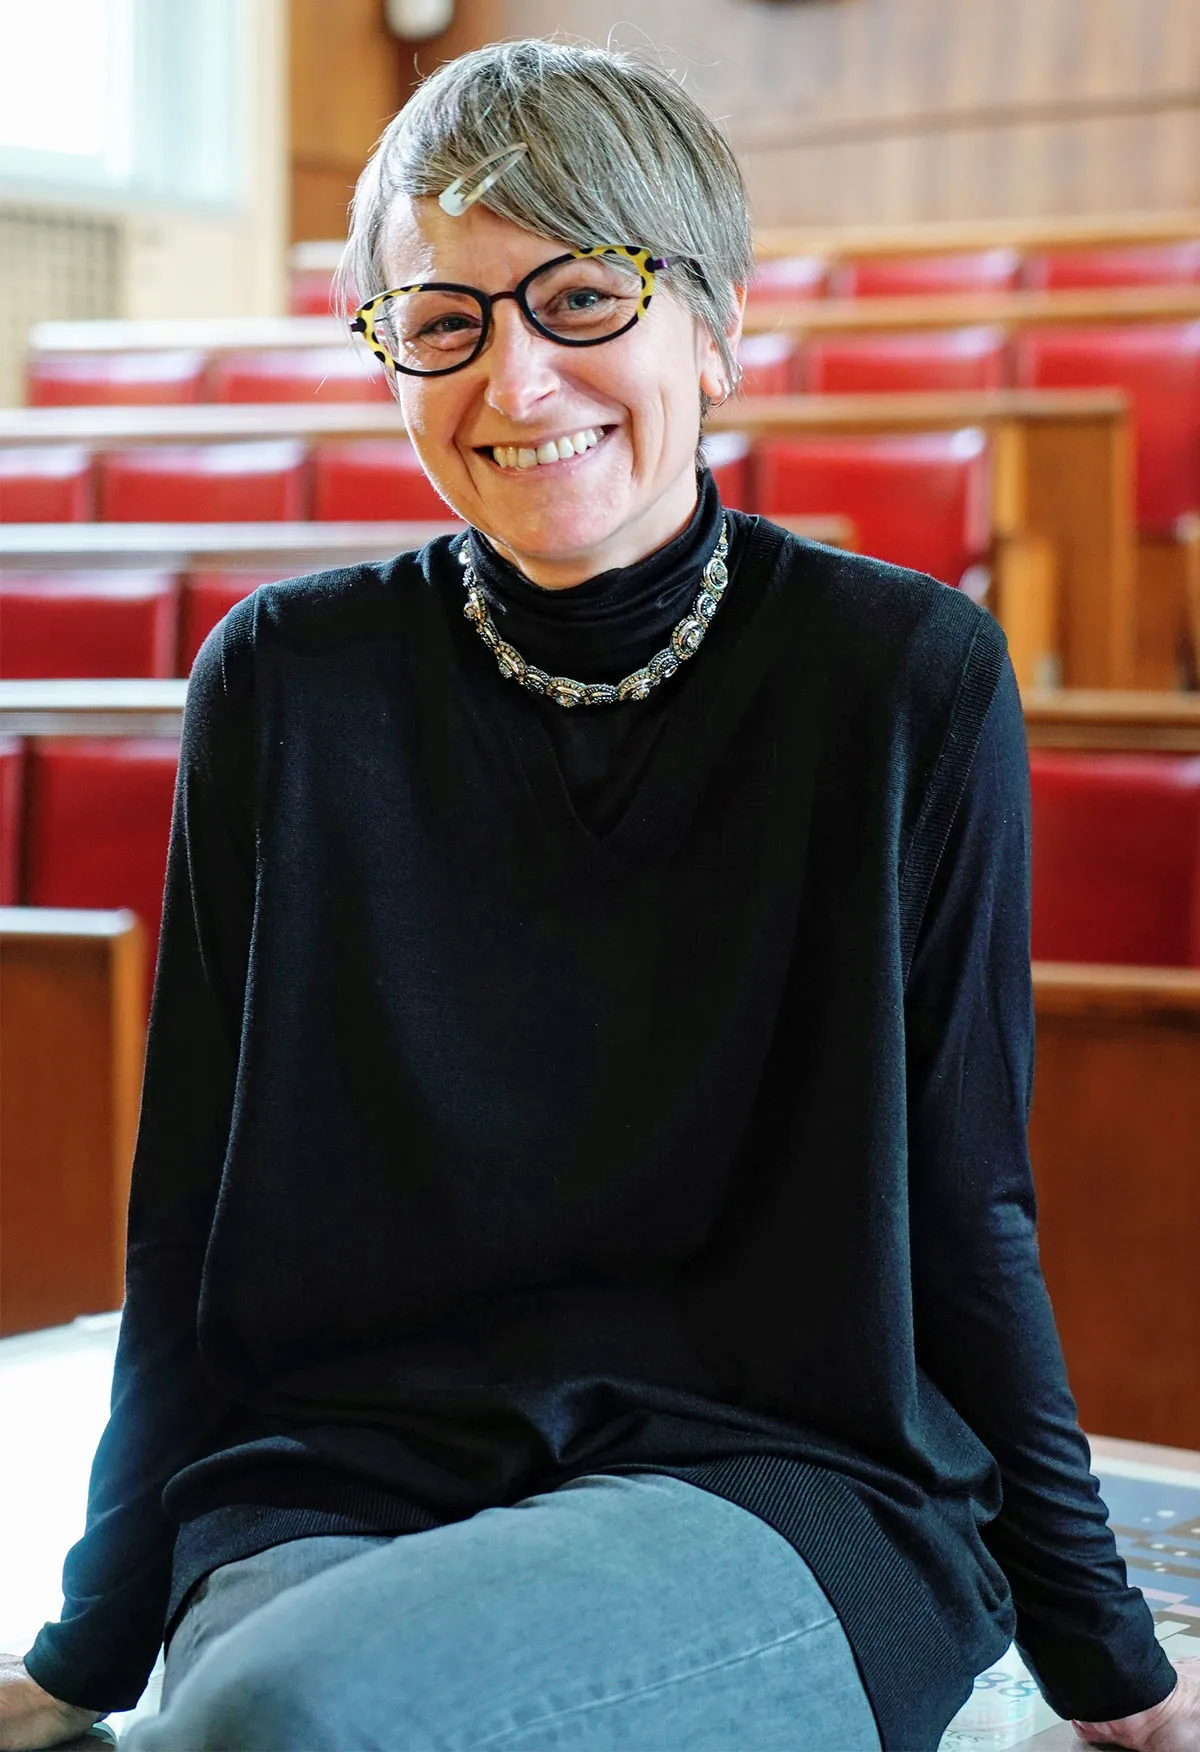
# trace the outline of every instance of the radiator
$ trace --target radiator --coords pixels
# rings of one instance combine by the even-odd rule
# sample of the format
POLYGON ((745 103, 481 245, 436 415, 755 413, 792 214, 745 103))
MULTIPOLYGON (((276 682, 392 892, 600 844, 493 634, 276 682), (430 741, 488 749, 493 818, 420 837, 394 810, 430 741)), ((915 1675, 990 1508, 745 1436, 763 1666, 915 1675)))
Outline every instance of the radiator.
POLYGON ((25 400, 25 360, 28 331, 34 322, 45 319, 117 318, 121 313, 125 226, 120 216, 0 203, 0 405, 17 405, 25 400))

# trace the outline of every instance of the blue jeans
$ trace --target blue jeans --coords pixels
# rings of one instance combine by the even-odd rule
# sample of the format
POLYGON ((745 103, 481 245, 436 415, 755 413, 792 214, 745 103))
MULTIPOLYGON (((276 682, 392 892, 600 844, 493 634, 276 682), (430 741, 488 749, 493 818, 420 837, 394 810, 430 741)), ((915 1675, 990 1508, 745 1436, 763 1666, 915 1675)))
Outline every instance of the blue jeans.
POLYGON ((121 1745, 127 1752, 497 1752, 880 1752, 875 1722, 842 1627, 807 1565, 777 1531, 742 1507, 676 1478, 644 1473, 579 1477, 557 1489, 435 1530, 393 1538, 324 1536, 295 1540, 215 1570, 193 1596, 168 1648, 161 1715, 136 1724, 121 1745))

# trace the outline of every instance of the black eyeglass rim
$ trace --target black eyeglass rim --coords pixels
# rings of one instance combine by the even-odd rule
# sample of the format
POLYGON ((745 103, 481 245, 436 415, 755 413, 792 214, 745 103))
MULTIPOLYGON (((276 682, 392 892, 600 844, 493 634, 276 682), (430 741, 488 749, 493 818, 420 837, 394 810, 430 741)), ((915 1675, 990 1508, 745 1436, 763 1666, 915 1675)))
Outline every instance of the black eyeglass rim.
MULTIPOLYGON (((416 290, 441 290, 473 296, 481 306, 483 317, 479 339, 469 355, 453 365, 427 370, 402 365, 389 354, 386 360, 395 372, 420 377, 448 375, 466 368, 475 362, 486 346, 494 320, 494 304, 512 298, 534 331, 558 345, 575 348, 586 348, 606 344, 629 332, 639 322, 644 311, 637 312, 628 323, 606 335, 584 340, 566 339, 542 325, 530 309, 526 297, 527 288, 538 276, 567 262, 588 259, 571 250, 536 266, 513 289, 490 295, 480 288, 452 282, 419 282, 407 287, 390 288, 374 295, 362 308, 373 306, 388 297, 416 290)), ((676 258, 648 257, 645 265, 655 275, 676 258)), ((354 333, 365 333, 365 324, 360 313, 348 325, 354 333)), ((646 309, 654 296, 651 292, 646 298, 646 309)))

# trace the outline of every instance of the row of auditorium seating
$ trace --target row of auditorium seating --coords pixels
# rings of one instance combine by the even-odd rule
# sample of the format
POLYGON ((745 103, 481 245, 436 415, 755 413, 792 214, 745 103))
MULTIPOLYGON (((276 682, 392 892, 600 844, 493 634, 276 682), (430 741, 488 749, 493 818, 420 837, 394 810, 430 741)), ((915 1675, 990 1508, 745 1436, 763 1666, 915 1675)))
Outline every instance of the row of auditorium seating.
MULTIPOLYGON (((754 297, 777 299, 898 296, 961 291, 1058 290, 1200 281, 1200 240, 1022 251, 1008 247, 834 259, 816 253, 761 259, 749 292, 754 297)), ((331 307, 331 277, 327 268, 294 268, 290 280, 290 303, 293 314, 325 314, 331 307)))
MULTIPOLYGON (((1011 336, 999 325, 900 332, 869 332, 799 337, 772 332, 747 335, 740 350, 747 395, 840 394, 991 390, 1005 388, 1116 388, 1130 396, 1136 422, 1138 523, 1145 530, 1167 531, 1179 517, 1200 507, 1200 321, 1033 328, 1011 336)), ((208 358, 204 353, 87 353, 35 356, 30 363, 30 400, 39 405, 118 405, 198 401, 216 373, 227 392, 217 399, 252 403, 375 400, 389 394, 383 375, 348 348, 327 347, 208 358)), ((99 517, 125 519, 123 489, 107 477, 114 464, 102 468, 95 505, 99 517)), ((337 465, 320 461, 312 516, 372 515, 327 507, 325 475, 337 465)), ((0 510, 8 521, 89 513, 77 509, 19 517, 14 510, 0 510)), ((85 488, 78 487, 72 505, 90 504, 85 488)), ((14 487, 0 488, 11 504, 14 487)))
POLYGON ((158 570, 105 570, 44 573, 0 573, 0 680, 91 678, 151 679, 187 675, 205 635, 230 608, 259 585, 279 576, 277 571, 208 568, 182 573, 158 570))
MULTIPOLYGON (((447 513, 406 439, 336 440, 307 447, 299 441, 199 446, 153 445, 90 454, 85 447, 0 448, 0 522, 103 520, 121 522, 322 520, 346 521, 446 519, 447 513)), ((844 515, 855 524, 860 549, 920 569, 955 585, 988 558, 990 458, 986 436, 976 428, 953 432, 764 439, 753 446, 739 434, 719 434, 707 443, 725 503, 769 516, 844 515)))
MULTIPOLYGON (((1033 803, 1033 955, 1037 960, 1200 967, 1200 757, 1033 751, 1030 756, 1033 803)), ((153 943, 158 931, 163 873, 178 745, 171 738, 0 738, 0 904, 98 908, 128 906, 145 921, 153 943)))

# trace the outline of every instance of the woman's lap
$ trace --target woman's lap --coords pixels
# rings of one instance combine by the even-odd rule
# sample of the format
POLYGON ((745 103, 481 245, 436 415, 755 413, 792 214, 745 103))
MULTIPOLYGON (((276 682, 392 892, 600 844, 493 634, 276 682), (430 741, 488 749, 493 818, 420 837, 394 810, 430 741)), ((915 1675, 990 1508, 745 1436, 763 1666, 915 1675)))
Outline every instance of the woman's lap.
POLYGON ((135 1752, 476 1752, 745 1752, 878 1752, 878 1736, 843 1630, 807 1566, 780 1535, 750 1512, 678 1479, 645 1473, 594 1476, 430 1532, 380 1540, 299 1540, 218 1571, 185 1616, 169 1649, 165 1714, 137 1725, 123 1745, 135 1752))

